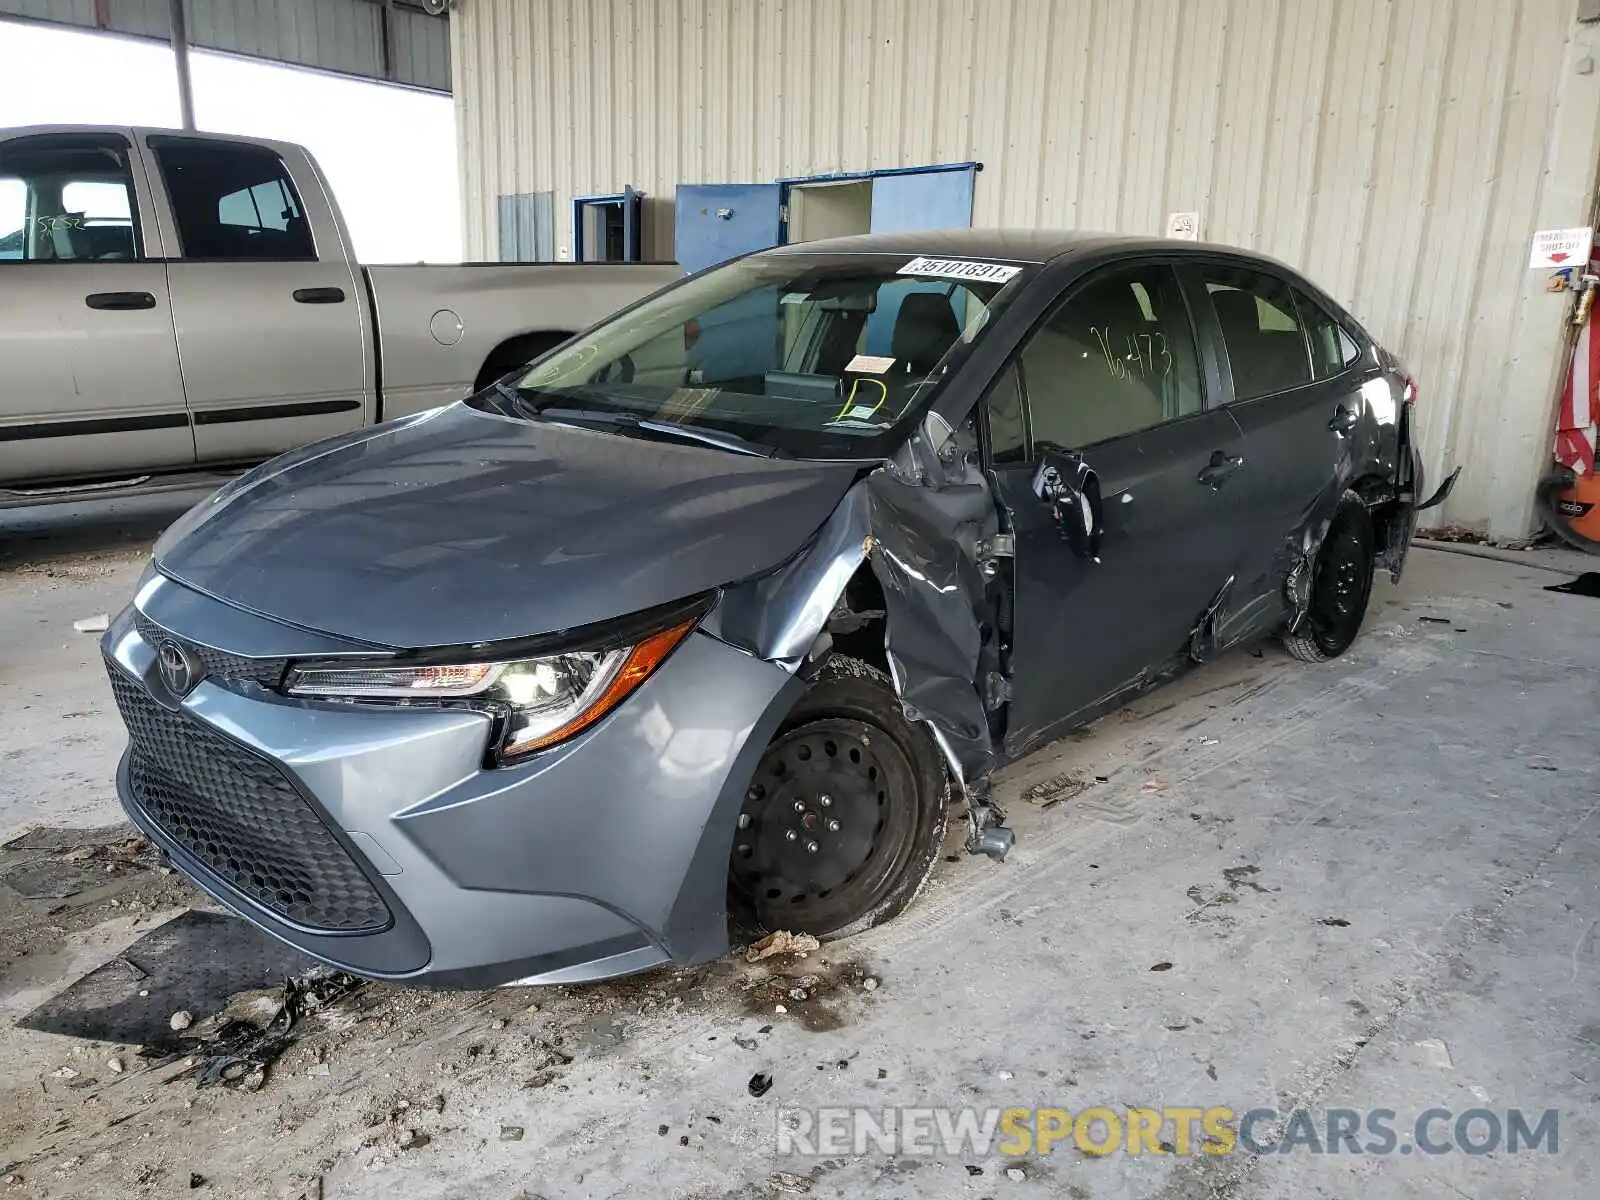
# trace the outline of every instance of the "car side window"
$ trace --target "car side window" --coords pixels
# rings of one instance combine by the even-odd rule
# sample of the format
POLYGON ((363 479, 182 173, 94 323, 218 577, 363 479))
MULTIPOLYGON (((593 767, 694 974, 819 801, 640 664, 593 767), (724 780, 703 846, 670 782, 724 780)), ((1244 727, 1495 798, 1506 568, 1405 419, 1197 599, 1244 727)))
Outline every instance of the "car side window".
POLYGON ((1247 400, 1308 384, 1313 380, 1306 339, 1288 284, 1274 277, 1245 269, 1211 267, 1203 271, 1206 289, 1212 302, 1232 371, 1235 400, 1247 400))
POLYGON ((1072 451, 1199 412, 1203 405, 1198 359, 1187 310, 1175 274, 1170 267, 1155 265, 1107 272, 1071 293, 1023 345, 1019 359, 1035 447, 1072 451))
POLYGON ((996 465, 1023 463, 1028 460, 1026 418, 1016 362, 1009 363, 991 385, 986 394, 983 407, 986 414, 991 462, 996 465))
POLYGON ((151 145, 168 189, 183 255, 187 258, 218 260, 316 260, 309 224, 285 165, 277 154, 267 148, 185 139, 152 139, 151 145))
POLYGON ((129 171, 126 143, 96 135, 67 135, 59 137, 17 139, 0 150, 0 261, 123 261, 138 258, 133 187, 129 171))
POLYGON ((1359 346, 1330 314, 1297 287, 1293 292, 1298 311, 1305 326, 1310 344, 1314 375, 1319 380, 1338 374, 1354 363, 1360 354, 1359 346))

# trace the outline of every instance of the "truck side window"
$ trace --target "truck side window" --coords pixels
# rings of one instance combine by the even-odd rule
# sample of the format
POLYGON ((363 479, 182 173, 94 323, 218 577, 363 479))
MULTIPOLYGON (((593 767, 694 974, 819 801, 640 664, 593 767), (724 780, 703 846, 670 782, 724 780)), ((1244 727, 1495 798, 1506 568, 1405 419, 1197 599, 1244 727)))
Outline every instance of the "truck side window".
POLYGON ((310 228, 287 170, 279 156, 267 148, 179 138, 152 138, 150 144, 158 161, 169 195, 184 258, 226 260, 316 260, 310 228))
POLYGON ((133 191, 128 168, 126 142, 101 135, 55 135, 9 141, 0 152, 0 261, 125 261, 139 257, 135 229, 133 191))

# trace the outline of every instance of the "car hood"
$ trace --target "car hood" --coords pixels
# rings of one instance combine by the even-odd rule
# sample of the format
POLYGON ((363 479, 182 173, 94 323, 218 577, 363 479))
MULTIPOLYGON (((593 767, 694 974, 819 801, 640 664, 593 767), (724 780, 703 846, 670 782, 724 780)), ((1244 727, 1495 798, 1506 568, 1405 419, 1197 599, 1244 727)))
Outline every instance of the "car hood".
POLYGON ((493 414, 458 404, 284 455, 236 480, 181 519, 156 545, 155 564, 165 575, 236 606, 300 626, 388 647, 413 648, 491 641, 560 631, 631 613, 773 569, 795 552, 824 522, 859 473, 852 464, 783 461, 493 414))

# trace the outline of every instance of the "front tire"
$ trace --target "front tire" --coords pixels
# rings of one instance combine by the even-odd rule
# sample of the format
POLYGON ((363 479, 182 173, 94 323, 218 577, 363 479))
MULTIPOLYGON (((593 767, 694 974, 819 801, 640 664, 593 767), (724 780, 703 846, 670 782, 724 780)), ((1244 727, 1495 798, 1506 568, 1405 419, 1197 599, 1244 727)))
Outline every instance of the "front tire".
POLYGON ((1303 661, 1320 664, 1342 655, 1355 640, 1364 619, 1373 582, 1375 562, 1375 537, 1370 515, 1358 496, 1348 492, 1339 504, 1314 561, 1308 608, 1297 630, 1284 636, 1284 645, 1290 654, 1303 661))
POLYGON ((888 677, 862 660, 834 654, 819 669, 761 757, 742 806, 730 864, 730 880, 740 914, 763 928, 836 937, 880 924, 901 912, 921 887, 936 860, 947 826, 947 774, 938 750, 925 730, 907 721, 888 677))

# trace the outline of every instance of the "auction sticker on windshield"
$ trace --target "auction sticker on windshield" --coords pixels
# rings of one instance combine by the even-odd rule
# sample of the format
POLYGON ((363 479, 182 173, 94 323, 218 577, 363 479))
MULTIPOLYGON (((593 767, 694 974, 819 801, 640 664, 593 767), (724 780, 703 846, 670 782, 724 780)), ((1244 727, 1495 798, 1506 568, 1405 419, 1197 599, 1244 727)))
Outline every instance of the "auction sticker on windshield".
POLYGON ((897 274, 926 276, 1005 283, 1021 271, 1021 267, 975 261, 916 257, 897 270, 897 274))

